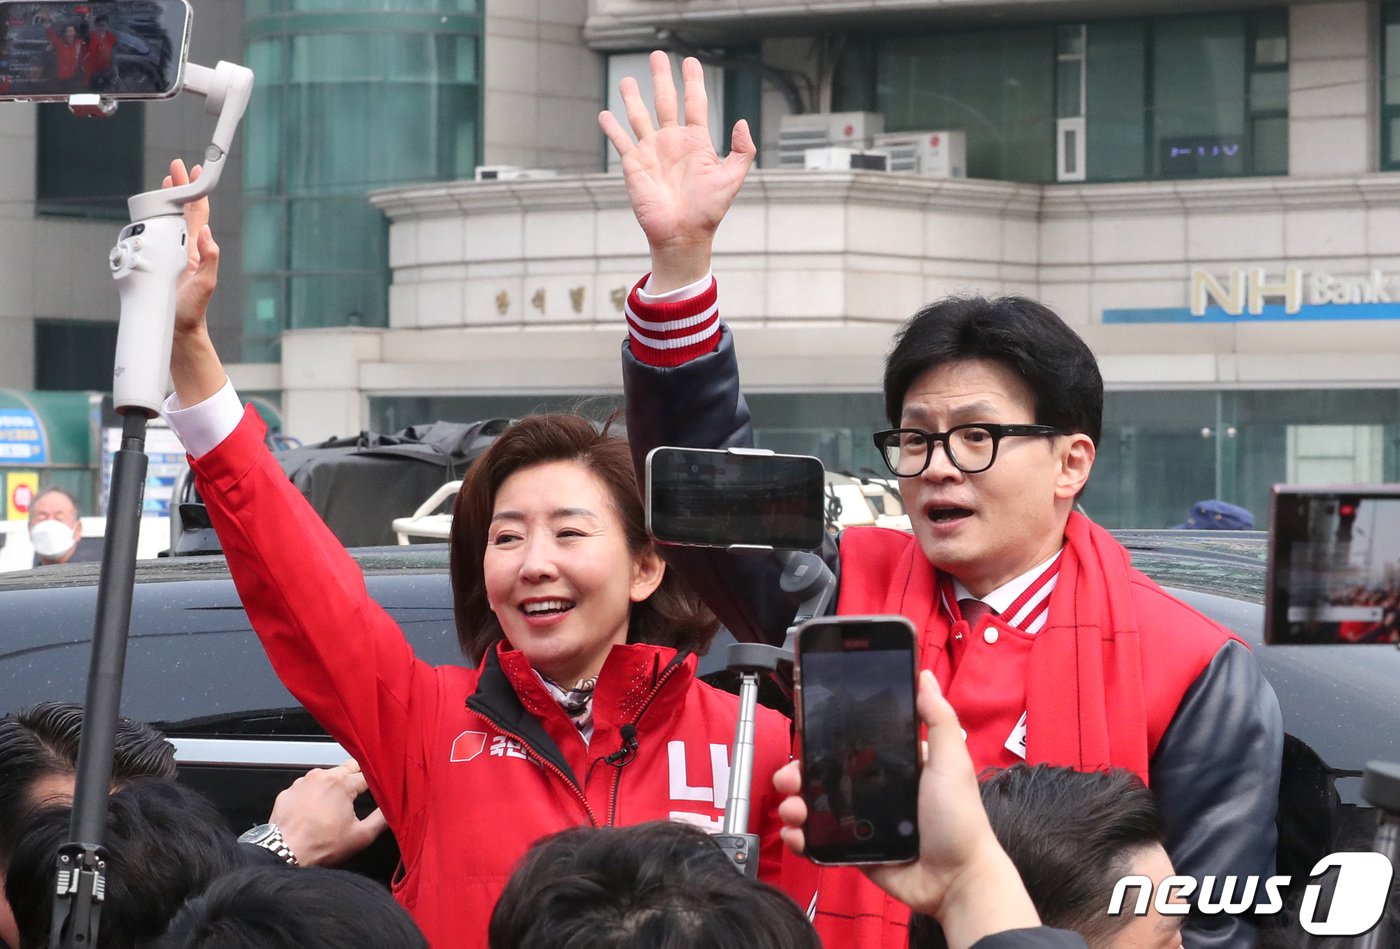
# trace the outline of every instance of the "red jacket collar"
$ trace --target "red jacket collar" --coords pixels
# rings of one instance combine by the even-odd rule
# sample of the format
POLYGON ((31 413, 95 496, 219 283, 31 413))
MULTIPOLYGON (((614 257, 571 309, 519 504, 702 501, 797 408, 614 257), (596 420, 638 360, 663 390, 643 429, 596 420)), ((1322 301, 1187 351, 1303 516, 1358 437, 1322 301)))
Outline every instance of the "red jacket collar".
MULTIPOLYGON (((676 715, 695 676, 697 656, 689 651, 682 653, 670 647, 640 643, 632 643, 613 646, 599 675, 593 698, 593 736, 589 747, 611 749, 620 742, 617 736, 622 725, 640 721, 638 730, 648 732, 668 722, 676 715)), ((576 728, 540 680, 524 655, 501 639, 495 649, 501 670, 526 711, 535 718, 576 768, 570 749, 580 750, 583 745, 576 728)))

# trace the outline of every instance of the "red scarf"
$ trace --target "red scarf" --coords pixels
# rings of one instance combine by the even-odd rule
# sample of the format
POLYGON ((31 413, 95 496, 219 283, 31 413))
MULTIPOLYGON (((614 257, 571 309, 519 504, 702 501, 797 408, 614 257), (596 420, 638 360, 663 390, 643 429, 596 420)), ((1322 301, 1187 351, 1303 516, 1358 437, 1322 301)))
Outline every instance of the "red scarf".
MULTIPOLYGON (((1058 581, 1050 597, 1048 622, 1036 636, 1026 669, 1027 761, 1092 770, 1113 766, 1127 768, 1147 781, 1150 750, 1139 625, 1132 599, 1133 587, 1153 584, 1132 568, 1129 553, 1105 530, 1078 513, 1070 513, 1058 581)), ((953 620, 940 605, 939 576, 911 534, 880 528, 851 528, 842 533, 839 613, 849 615, 887 613, 905 615, 919 630, 920 667, 932 669, 946 692, 954 672, 947 647, 952 635, 971 633, 965 620, 953 620)), ((906 949, 909 911, 850 868, 822 868, 815 924, 825 945, 906 949)), ((1182 630, 1169 641, 1157 641, 1153 681, 1172 682, 1178 696, 1220 646, 1220 637, 1232 635, 1207 621, 1199 631, 1182 630)))
MULTIPOLYGON (((1122 766, 1147 780, 1149 757, 1137 620, 1131 599, 1130 582, 1134 574, 1128 553, 1108 532, 1080 514, 1069 515, 1058 582, 1050 598, 1048 622, 1035 639, 1026 681, 1027 762, 1067 765, 1083 771, 1122 766)), ((852 528, 842 533, 840 614, 896 613, 909 617, 920 630, 920 667, 933 669, 943 689, 948 689, 953 672, 947 646, 951 634, 968 633, 964 620, 952 621, 939 604, 938 575, 913 536, 898 531, 852 528)))

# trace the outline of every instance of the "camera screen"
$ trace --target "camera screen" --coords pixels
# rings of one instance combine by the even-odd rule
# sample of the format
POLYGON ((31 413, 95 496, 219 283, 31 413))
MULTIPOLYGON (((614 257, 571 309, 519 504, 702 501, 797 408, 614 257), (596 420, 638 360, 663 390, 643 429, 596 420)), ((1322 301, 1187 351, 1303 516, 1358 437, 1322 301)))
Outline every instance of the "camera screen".
POLYGON ((835 651, 803 651, 801 658, 803 774, 809 813, 805 829, 808 846, 819 860, 825 850, 853 857, 901 854, 917 841, 917 729, 914 704, 912 648, 835 651))
POLYGON ((121 0, 114 2, 29 1, 0 3, 0 98, 65 99, 73 94, 93 93, 112 98, 148 98, 172 94, 178 87, 187 29, 187 6, 180 0, 121 0))
POLYGON ((1328 491, 1277 489, 1270 552, 1266 639, 1271 644, 1333 644, 1400 643, 1400 494, 1366 489, 1328 491))
POLYGON ((810 550, 820 546, 824 535, 824 470, 819 459, 808 456, 743 454, 711 450, 659 448, 650 455, 648 467, 648 526, 658 542, 723 547, 741 545, 810 550))

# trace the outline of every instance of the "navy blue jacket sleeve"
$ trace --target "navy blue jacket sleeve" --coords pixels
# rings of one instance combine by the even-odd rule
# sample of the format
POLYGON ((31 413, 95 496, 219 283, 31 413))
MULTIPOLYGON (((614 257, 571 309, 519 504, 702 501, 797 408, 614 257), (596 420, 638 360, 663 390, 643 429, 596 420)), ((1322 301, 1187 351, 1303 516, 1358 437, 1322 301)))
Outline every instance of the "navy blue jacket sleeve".
MULTIPOLYGON (((645 458, 652 448, 663 446, 721 449, 754 445, 750 413, 741 391, 732 335, 724 326, 717 350, 674 368, 658 368, 638 362, 624 342, 622 355, 627 431, 639 484, 646 485, 645 458)), ((775 555, 763 553, 736 554, 714 549, 662 547, 663 558, 686 579, 739 641, 758 641, 781 644, 798 605, 785 596, 778 585, 783 566, 775 555)), ((828 539, 821 553, 829 566, 836 570, 836 544, 828 539)))

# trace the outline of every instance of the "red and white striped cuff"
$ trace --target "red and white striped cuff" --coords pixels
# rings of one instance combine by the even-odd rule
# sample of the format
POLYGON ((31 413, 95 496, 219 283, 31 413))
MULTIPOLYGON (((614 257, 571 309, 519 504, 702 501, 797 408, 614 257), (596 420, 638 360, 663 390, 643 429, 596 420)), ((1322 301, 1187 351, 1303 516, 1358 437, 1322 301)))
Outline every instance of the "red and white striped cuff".
POLYGON ((718 314, 717 283, 712 276, 707 286, 696 295, 677 300, 645 302, 640 291, 649 281, 649 274, 634 286, 625 304, 631 351, 641 363, 658 367, 674 367, 711 352, 717 347, 721 334, 718 314))

